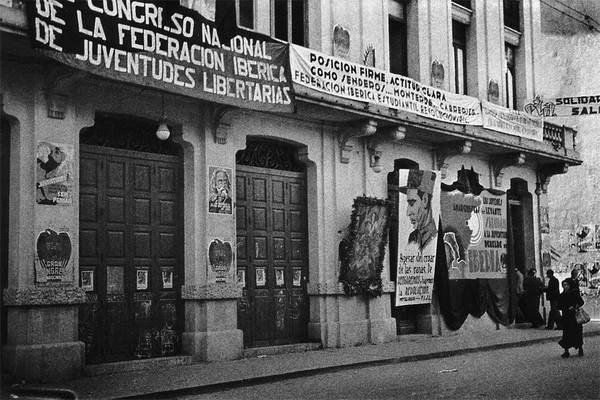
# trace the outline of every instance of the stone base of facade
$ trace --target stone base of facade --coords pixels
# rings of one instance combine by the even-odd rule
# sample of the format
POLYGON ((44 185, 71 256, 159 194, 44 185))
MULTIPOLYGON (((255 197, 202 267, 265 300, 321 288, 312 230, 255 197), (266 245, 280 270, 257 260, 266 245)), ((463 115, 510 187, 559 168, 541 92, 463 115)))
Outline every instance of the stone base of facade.
POLYGON ((195 361, 210 361, 231 360, 241 358, 243 350, 243 332, 238 329, 233 330, 202 332, 184 332, 182 336, 182 341, 184 353, 192 356, 195 361))
POLYGON ((40 344, 30 345, 6 345, 3 349, 3 367, 5 371, 23 380, 31 382, 56 382, 63 381, 75 378, 81 375, 83 369, 85 358, 85 343, 78 341, 73 342, 40 344))
POLYGON ((346 347, 367 344, 378 344, 396 340, 396 323, 394 318, 388 318, 379 320, 367 320, 344 322, 329 322, 309 323, 308 328, 309 338, 313 340, 321 341, 324 348, 346 347))

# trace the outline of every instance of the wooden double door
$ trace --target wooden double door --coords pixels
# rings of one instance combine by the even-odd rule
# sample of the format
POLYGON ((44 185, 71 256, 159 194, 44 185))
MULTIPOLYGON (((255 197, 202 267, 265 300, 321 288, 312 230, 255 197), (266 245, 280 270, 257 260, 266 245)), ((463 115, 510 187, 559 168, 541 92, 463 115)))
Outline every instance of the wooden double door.
POLYGON ((183 281, 182 270, 182 226, 181 159, 177 156, 142 152, 95 146, 81 145, 80 158, 80 230, 79 235, 80 285, 87 291, 87 303, 80 307, 79 337, 86 345, 86 354, 88 363, 173 355, 179 351, 181 342, 182 315, 180 295, 180 287, 183 281))
POLYGON ((307 245, 307 214, 305 173, 264 168, 242 165, 238 165, 236 171, 237 282, 244 284, 243 296, 238 303, 238 326, 244 333, 244 346, 251 347, 286 344, 305 341, 307 336, 308 302, 306 291, 308 268, 307 245))

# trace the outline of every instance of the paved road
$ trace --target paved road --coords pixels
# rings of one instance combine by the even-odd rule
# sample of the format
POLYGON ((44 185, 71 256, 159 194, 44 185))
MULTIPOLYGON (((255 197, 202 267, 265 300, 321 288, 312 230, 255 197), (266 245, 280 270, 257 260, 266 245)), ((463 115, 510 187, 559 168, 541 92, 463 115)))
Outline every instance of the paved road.
POLYGON ((561 350, 556 343, 545 343, 524 347, 476 353, 448 358, 354 369, 280 381, 178 398, 187 400, 254 399, 260 400, 271 399, 565 399, 600 399, 600 337, 585 338, 585 357, 578 357, 573 354, 567 359, 560 358, 561 350))

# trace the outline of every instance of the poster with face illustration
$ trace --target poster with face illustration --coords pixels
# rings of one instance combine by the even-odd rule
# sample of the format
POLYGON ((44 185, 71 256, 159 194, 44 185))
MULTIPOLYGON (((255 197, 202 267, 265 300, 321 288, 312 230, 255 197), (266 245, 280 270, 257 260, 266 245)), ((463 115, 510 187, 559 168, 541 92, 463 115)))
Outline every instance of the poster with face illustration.
POLYGON ((73 146, 44 141, 38 142, 36 160, 36 200, 37 204, 46 205, 72 205, 73 179, 73 146))
POLYGON ((209 197, 208 201, 209 205, 209 212, 219 214, 232 214, 232 183, 231 185, 232 170, 228 168, 209 166, 209 187, 208 189, 209 197))
POLYGON ((398 224, 398 242, 396 288, 396 306, 400 306, 416 304, 427 304, 431 302, 433 285, 438 233, 438 222, 440 210, 440 179, 439 172, 435 171, 410 169, 402 169, 397 172, 399 177, 398 224))

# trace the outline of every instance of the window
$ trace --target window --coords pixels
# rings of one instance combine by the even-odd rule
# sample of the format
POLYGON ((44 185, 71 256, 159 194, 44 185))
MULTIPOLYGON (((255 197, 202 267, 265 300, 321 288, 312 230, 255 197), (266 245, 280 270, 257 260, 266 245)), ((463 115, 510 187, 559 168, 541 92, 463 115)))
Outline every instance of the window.
POLYGON ((516 86, 515 63, 515 52, 516 48, 513 46, 505 43, 506 76, 505 77, 505 94, 506 104, 505 104, 507 108, 516 109, 516 86))
POLYGON ((471 8, 471 1, 469 0, 452 0, 452 2, 470 10, 471 8))
POLYGON ((250 29, 254 29, 254 0, 237 0, 237 7, 238 25, 245 28, 250 29))
POLYGON ((305 0, 273 0, 273 17, 272 32, 276 38, 296 44, 301 45, 305 45, 305 0))
POLYGON ((452 21, 453 48, 454 52, 455 74, 455 93, 462 94, 467 94, 466 55, 466 34, 467 26, 456 21, 452 21))
POLYGON ((519 0, 503 0, 504 20, 504 26, 508 27, 517 31, 520 31, 520 11, 519 13, 520 7, 519 0))
POLYGON ((390 72, 406 76, 407 74, 407 39, 406 20, 404 4, 394 1, 390 2, 389 27, 389 65, 390 72))
POLYGON ((220 29, 231 30, 235 28, 231 22, 235 21, 237 26, 249 29, 254 29, 254 0, 217 0, 215 3, 215 21, 220 29))

